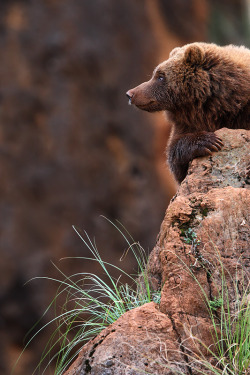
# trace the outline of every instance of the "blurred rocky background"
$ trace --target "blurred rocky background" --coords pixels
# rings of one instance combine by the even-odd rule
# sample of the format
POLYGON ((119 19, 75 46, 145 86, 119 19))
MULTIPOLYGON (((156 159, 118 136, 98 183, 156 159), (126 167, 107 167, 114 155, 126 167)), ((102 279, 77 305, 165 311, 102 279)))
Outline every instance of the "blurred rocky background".
MULTIPOLYGON (((89 256, 88 251, 72 229, 72 224, 85 231, 96 243, 104 259, 133 272, 136 268, 130 253, 121 264, 119 260, 126 247, 121 236, 101 215, 113 221, 119 220, 148 253, 153 247, 167 204, 175 192, 176 186, 166 167, 164 152, 169 132, 162 114, 148 114, 127 106, 125 91, 149 78, 155 65, 167 57, 172 48, 193 41, 211 41, 221 44, 229 43, 250 45, 250 0, 73 0, 0 0, 0 252, 0 374, 9 375, 14 364, 31 335, 24 338, 29 329, 38 321, 55 294, 58 286, 50 281, 36 279, 27 283, 31 279, 41 276, 60 277, 52 261, 68 275, 85 270, 99 272, 87 261, 59 260, 65 257, 89 256)), ((14 371, 14 375, 30 375, 38 363, 52 328, 41 332, 25 351, 14 371)), ((41 328, 54 315, 51 313, 41 319, 36 329, 41 328)))

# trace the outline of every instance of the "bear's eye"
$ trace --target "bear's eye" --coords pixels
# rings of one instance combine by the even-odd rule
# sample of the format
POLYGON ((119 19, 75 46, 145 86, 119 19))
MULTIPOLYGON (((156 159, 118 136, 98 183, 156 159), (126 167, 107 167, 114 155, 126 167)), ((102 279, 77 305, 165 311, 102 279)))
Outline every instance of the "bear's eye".
POLYGON ((164 75, 160 74, 162 75, 158 75, 157 78, 157 80, 162 82, 162 80, 163 82, 165 78, 164 75))

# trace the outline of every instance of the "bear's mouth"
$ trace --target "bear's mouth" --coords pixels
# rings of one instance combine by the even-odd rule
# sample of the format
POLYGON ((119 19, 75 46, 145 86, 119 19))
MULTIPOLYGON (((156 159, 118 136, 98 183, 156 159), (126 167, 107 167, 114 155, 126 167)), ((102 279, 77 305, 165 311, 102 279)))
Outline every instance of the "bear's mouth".
POLYGON ((139 104, 139 103, 134 105, 140 109, 143 110, 150 112, 158 111, 159 109, 158 110, 158 105, 156 101, 152 100, 147 103, 139 104))
POLYGON ((136 106, 141 109, 146 109, 147 107, 151 107, 155 105, 157 103, 153 100, 151 101, 150 101, 147 103, 140 104, 140 103, 137 104, 135 103, 136 106))

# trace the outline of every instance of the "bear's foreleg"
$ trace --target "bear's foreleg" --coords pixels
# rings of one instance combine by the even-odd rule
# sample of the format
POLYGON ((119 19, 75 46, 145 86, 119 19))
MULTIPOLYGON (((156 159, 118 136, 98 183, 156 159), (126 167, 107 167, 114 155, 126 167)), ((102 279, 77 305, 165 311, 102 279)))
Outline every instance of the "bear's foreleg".
POLYGON ((189 164, 189 162, 198 157, 203 156, 211 155, 213 151, 219 151, 223 145, 222 140, 218 137, 212 132, 207 132, 203 131, 205 132, 193 133, 177 134, 172 137, 169 144, 167 149, 168 159, 169 166, 175 177, 180 184, 186 176, 189 164))

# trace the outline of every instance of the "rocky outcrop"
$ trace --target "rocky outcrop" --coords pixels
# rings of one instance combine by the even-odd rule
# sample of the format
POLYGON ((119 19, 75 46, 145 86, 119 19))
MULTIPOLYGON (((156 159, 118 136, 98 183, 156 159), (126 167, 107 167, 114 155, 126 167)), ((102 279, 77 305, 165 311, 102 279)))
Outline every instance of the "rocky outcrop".
POLYGON ((157 375, 164 374, 169 375, 177 373, 196 375, 200 364, 191 362, 194 355, 202 356, 212 363, 214 359, 205 347, 215 350, 211 333, 211 320, 205 297, 210 301, 215 301, 221 289, 222 273, 228 288, 230 308, 234 309, 235 288, 234 283, 237 277, 237 292, 242 293, 242 287, 250 277, 250 236, 249 232, 250 182, 249 177, 246 173, 250 150, 250 132, 245 130, 235 130, 221 129, 217 133, 224 141, 224 148, 210 157, 196 159, 191 164, 188 174, 169 206, 162 224, 156 245, 149 257, 148 270, 154 289, 162 288, 160 304, 150 303, 126 313, 97 337, 84 346, 76 360, 65 375, 80 375, 89 374, 100 375, 137 374, 144 373, 157 375), (205 346, 200 345, 200 339, 205 346))

